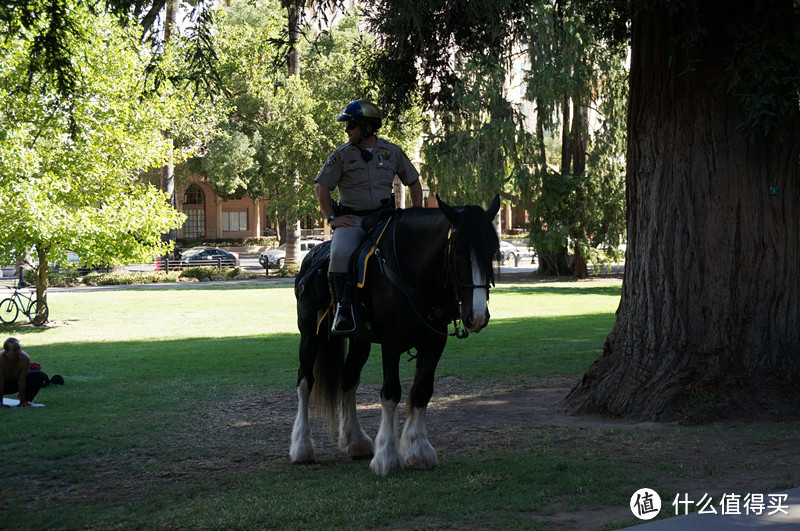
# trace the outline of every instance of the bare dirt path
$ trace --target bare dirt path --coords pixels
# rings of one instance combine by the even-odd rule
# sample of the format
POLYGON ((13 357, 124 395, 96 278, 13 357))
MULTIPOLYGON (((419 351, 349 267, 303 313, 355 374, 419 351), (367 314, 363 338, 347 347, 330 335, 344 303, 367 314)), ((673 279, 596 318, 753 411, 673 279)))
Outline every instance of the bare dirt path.
MULTIPOLYGON (((436 390, 428 412, 428 431, 432 443, 442 455, 456 456, 483 448, 518 450, 530 444, 531 437, 540 437, 550 445, 584 458, 610 455, 619 457, 624 466, 649 467, 653 462, 674 463, 675 475, 664 480, 678 492, 726 493, 770 492, 800 484, 800 420, 726 421, 703 427, 688 427, 673 423, 640 422, 592 415, 570 416, 561 409, 560 402, 576 382, 571 380, 520 380, 505 388, 489 383, 484 387, 456 376, 443 376, 436 379, 436 390)), ((297 404, 293 390, 229 403, 218 412, 225 418, 216 419, 232 428, 255 429, 261 435, 266 428, 271 435, 267 444, 267 459, 288 460, 288 444, 297 404)), ((627 505, 581 510, 559 510, 557 503, 552 514, 533 517, 538 524, 551 524, 561 528, 592 529, 634 521, 627 505)), ((380 423, 379 386, 371 385, 360 388, 358 394, 359 414, 366 432, 374 437, 380 423)), ((318 461, 324 463, 348 459, 325 434, 321 422, 313 421, 318 461)), ((646 485, 631 486, 631 494, 646 485)), ((448 466, 445 457, 439 466, 448 466)))

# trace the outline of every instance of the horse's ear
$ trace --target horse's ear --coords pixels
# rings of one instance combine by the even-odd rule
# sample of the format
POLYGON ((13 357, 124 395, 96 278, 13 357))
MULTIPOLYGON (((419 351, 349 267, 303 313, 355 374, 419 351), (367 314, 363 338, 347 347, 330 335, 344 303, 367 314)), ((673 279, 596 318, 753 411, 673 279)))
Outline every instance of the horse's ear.
POLYGON ((458 213, 452 207, 448 205, 436 194, 436 199, 440 209, 446 217, 454 226, 458 224, 458 221, 460 217, 458 213))
POLYGON ((496 195, 488 209, 486 211, 487 216, 489 221, 493 221, 499 210, 500 206, 500 195, 496 195))

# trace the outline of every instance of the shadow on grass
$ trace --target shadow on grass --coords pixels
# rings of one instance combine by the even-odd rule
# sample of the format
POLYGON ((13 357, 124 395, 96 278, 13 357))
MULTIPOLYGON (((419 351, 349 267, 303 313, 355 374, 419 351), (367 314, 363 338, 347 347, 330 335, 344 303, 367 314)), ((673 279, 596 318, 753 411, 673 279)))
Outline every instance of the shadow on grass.
MULTIPOLYGON (((299 333, 295 330, 278 333, 220 337, 144 338, 137 340, 90 342, 77 341, 42 344, 42 337, 36 337, 40 345, 26 349, 26 336, 45 334, 47 327, 15 326, 0 329, 19 339, 33 361, 40 363, 46 373, 63 375, 68 382, 76 377, 107 381, 111 386, 135 381, 145 394, 148 386, 157 386, 166 381, 191 387, 193 381, 205 386, 207 382, 223 383, 228 386, 250 385, 283 388, 294 387, 299 360, 299 333)), ((563 376, 579 377, 598 355, 614 321, 613 312, 569 316, 493 319, 486 329, 463 340, 449 339, 438 370, 470 378, 525 374, 536 377, 563 376)), ((382 371, 379 345, 375 345, 364 373, 365 380, 380 382, 382 371)), ((402 363, 402 371, 413 371, 414 363, 402 363)), ((105 388, 101 393, 114 392, 105 388)))

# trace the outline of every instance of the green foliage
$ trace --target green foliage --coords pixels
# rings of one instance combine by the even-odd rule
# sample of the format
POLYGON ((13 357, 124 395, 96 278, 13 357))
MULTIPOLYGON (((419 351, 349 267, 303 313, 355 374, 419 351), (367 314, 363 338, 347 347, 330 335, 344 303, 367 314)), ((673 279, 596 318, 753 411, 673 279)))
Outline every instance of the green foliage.
MULTIPOLYGON (((53 287, 66 287, 78 284, 80 278, 80 274, 77 271, 68 269, 62 269, 57 271, 51 271, 48 277, 48 286, 53 287)), ((36 276, 34 270, 26 270, 23 276, 25 277, 25 281, 33 285, 36 285, 36 276)))
MULTIPOLYGON (((198 169, 220 197, 269 197, 278 219, 294 219, 319 212, 313 188, 313 178, 334 148, 346 140, 341 124, 334 121, 346 103, 360 97, 378 98, 378 94, 357 61, 376 48, 374 42, 358 29, 358 16, 346 15, 336 27, 313 42, 302 41, 298 44, 303 66, 299 77, 287 75, 275 59, 285 52, 283 38, 288 23, 277 2, 258 2, 254 4, 239 0, 220 13, 217 40, 221 75, 227 94, 227 119, 219 125, 215 137, 208 143, 198 169)), ((419 136, 418 117, 410 112, 386 121, 386 137, 415 152, 419 136)))
POLYGON ((286 277, 295 276, 299 273, 300 267, 299 265, 284 265, 273 274, 278 277, 286 277))
MULTIPOLYGON (((11 263, 34 245, 39 264, 64 261, 68 250, 76 251, 85 265, 104 263, 115 265, 133 261, 144 261, 169 250, 169 244, 161 241, 160 235, 179 226, 184 217, 167 206, 165 194, 135 179, 136 174, 153 165, 164 164, 166 148, 161 132, 176 112, 176 102, 168 97, 131 98, 140 88, 144 65, 130 31, 120 29, 108 16, 94 13, 79 3, 74 6, 75 22, 86 39, 73 43, 72 51, 80 56, 72 100, 60 100, 45 74, 37 80, 36 90, 22 91, 17 89, 31 59, 31 43, 23 37, 4 40, 0 57, 0 202, 4 205, 0 213, 0 262, 11 263)), ((46 269, 36 278, 40 291, 46 287, 46 269)))
MULTIPOLYGON (((81 58, 83 51, 79 45, 87 39, 93 28, 84 24, 87 8, 94 14, 106 14, 120 26, 126 28, 138 27, 132 36, 148 54, 148 63, 144 71, 149 82, 138 86, 138 91, 130 94, 133 99, 159 89, 168 82, 174 86, 192 84, 196 87, 212 88, 217 73, 213 66, 214 51, 210 48, 209 36, 211 29, 210 7, 215 3, 207 0, 175 0, 168 3, 184 16, 181 24, 190 37, 183 55, 187 67, 180 74, 164 71, 164 37, 161 13, 166 3, 159 0, 107 0, 103 2, 84 2, 73 0, 14 0, 0 5, 0 32, 11 41, 19 39, 26 41, 31 55, 17 86, 23 90, 31 89, 31 82, 63 101, 71 101, 81 93, 81 58)), ((72 125, 76 125, 67 107, 66 112, 72 125)))
POLYGON ((377 85, 386 88, 382 99, 384 104, 395 112, 412 104, 419 96, 427 107, 448 112, 457 112, 460 107, 458 94, 464 81, 459 72, 459 61, 453 61, 454 56, 484 61, 487 65, 495 63, 505 56, 510 44, 522 36, 523 25, 514 23, 519 11, 526 11, 528 2, 508 1, 465 1, 457 2, 442 0, 419 2, 399 2, 380 0, 371 4, 367 10, 367 22, 374 33, 383 36, 383 49, 370 58, 367 69, 377 85))
POLYGON ((528 18, 529 27, 528 68, 525 74, 528 98, 535 102, 537 111, 538 161, 534 171, 520 174, 519 192, 530 207, 531 231, 530 242, 550 271, 557 272, 563 269, 556 259, 568 250, 579 250, 584 261, 598 263, 619 259, 619 247, 625 236, 624 166, 627 95, 626 46, 605 40, 586 20, 593 12, 582 2, 565 1, 554 4, 542 2, 533 6, 528 18), (565 145, 552 134, 560 128, 565 145), (591 116, 595 118, 587 124, 585 119, 591 116), (590 116, 588 108, 597 111, 590 116), (565 121, 565 116, 572 116, 571 121, 565 121))
POLYGON ((172 283, 179 281, 179 272, 149 271, 151 272, 131 272, 109 273, 91 272, 85 275, 81 280, 84 285, 95 286, 124 285, 139 284, 172 283))
POLYGON ((180 272, 179 277, 183 279, 195 279, 199 281, 207 281, 218 280, 235 279, 244 276, 242 269, 238 267, 232 268, 221 268, 201 266, 195 267, 187 267, 180 272))
POLYGON ((583 2, 530 2, 524 16, 526 32, 524 49, 506 46, 491 51, 501 59, 488 62, 483 55, 467 56, 454 73, 459 81, 450 96, 457 111, 440 113, 431 128, 423 152, 426 163, 422 171, 427 183, 445 198, 458 197, 459 202, 483 202, 500 191, 526 207, 531 218, 530 241, 546 265, 552 255, 562 255, 565 265, 568 245, 579 249, 584 260, 596 263, 618 259, 618 247, 624 239, 624 159, 627 94, 626 47, 603 41, 586 22, 583 2), (513 86, 522 76, 524 98, 517 100, 518 91, 513 86), (594 109, 593 120, 587 124, 588 108, 594 109))
POLYGON ((446 200, 457 197, 459 204, 471 203, 484 204, 501 191, 513 191, 513 176, 526 168, 533 156, 533 137, 524 129, 523 118, 505 96, 504 89, 508 72, 499 65, 485 65, 479 62, 467 62, 460 73, 463 91, 460 95, 458 112, 448 113, 440 117, 441 125, 437 124, 427 136, 423 151, 426 162, 422 173, 426 183, 446 200))

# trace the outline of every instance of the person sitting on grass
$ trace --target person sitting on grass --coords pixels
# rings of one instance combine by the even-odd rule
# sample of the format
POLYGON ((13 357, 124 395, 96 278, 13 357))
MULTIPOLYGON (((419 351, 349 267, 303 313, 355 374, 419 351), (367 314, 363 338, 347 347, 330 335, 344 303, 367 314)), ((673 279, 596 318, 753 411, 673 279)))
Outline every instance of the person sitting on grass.
MULTIPOLYGON (((30 407, 37 393, 44 385, 46 376, 40 371, 30 372, 30 359, 27 353, 22 350, 19 341, 13 337, 7 339, 3 345, 3 349, 0 355, 0 397, 7 394, 18 393, 19 401, 18 407, 30 407)), ((3 409, 11 406, 0 404, 3 409)))

